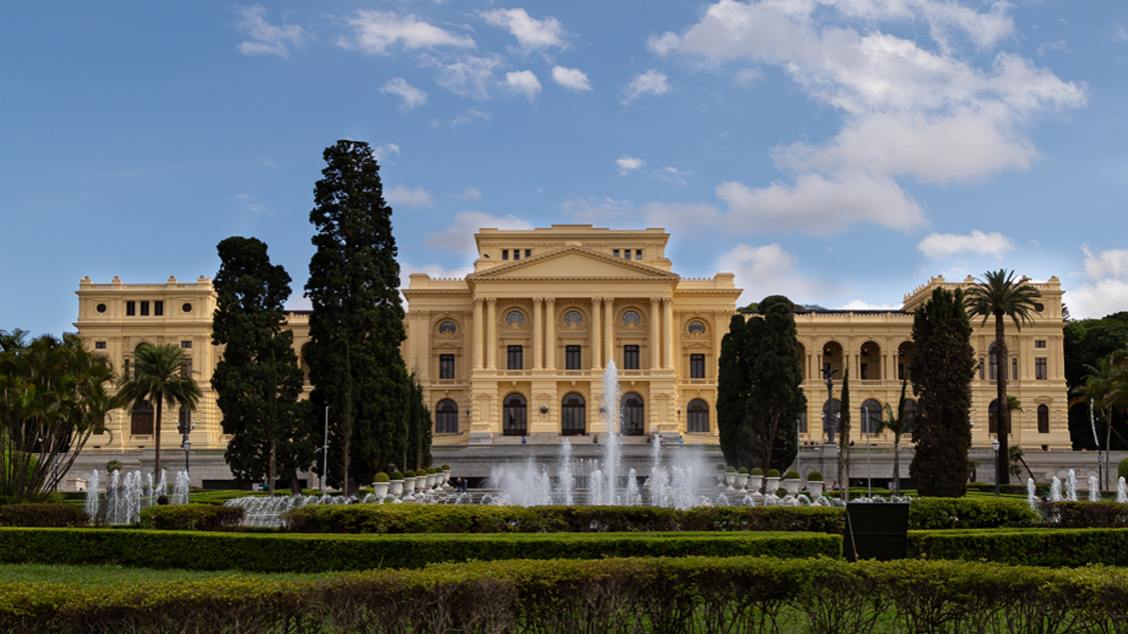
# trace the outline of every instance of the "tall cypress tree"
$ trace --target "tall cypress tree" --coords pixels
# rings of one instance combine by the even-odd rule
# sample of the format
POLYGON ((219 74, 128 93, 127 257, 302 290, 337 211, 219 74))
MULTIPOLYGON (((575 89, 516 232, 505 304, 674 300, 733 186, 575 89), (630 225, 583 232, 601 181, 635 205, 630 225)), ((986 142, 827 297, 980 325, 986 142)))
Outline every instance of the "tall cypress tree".
POLYGON ((849 388, 849 372, 847 367, 844 374, 841 392, 841 400, 838 430, 839 436, 839 451, 837 465, 839 485, 843 488, 843 500, 849 500, 850 431, 850 417, 851 412, 849 388))
POLYGON ((803 379, 802 360, 794 317, 794 304, 785 296, 769 296, 757 304, 761 315, 749 320, 748 353, 749 376, 751 388, 747 408, 753 456, 753 462, 745 466, 784 470, 794 461, 798 451, 797 424, 806 403, 801 387, 803 379))
POLYGON ((236 476, 245 479, 266 480, 272 491, 280 474, 295 481, 297 471, 308 467, 313 458, 314 442, 297 406, 303 380, 292 345, 292 333, 283 327, 285 319, 283 304, 290 294, 290 277, 283 267, 271 264, 266 244, 254 238, 229 237, 216 246, 222 263, 213 283, 218 303, 213 318, 212 339, 214 344, 224 346, 223 355, 213 375, 212 383, 223 418, 223 430, 233 436, 224 457, 236 476))
POLYGON ((412 397, 409 403, 409 411, 407 419, 408 430, 407 456, 405 462, 405 468, 415 470, 429 466, 431 462, 431 455, 432 421, 430 411, 424 404, 422 387, 413 374, 409 378, 412 397))
POLYGON ((330 482, 352 492, 386 465, 398 463, 405 456, 410 399, 414 396, 400 350, 405 334, 399 288, 399 270, 391 220, 392 208, 384 201, 378 165, 367 142, 342 140, 324 150, 325 167, 314 191, 315 205, 309 217, 316 230, 306 294, 312 303, 308 359, 314 391, 310 396, 318 413, 329 406, 330 432, 330 482))
POLYGON ((968 476, 967 456, 971 441, 969 414, 971 403, 970 383, 975 369, 975 355, 970 343, 972 328, 965 309, 962 291, 936 288, 927 302, 915 312, 912 334, 914 345, 910 374, 914 393, 919 397, 917 417, 912 435, 916 448, 909 470, 920 494, 927 496, 961 496, 965 493, 968 476))
POLYGON ((716 405, 719 442, 727 465, 746 465, 752 462, 751 435, 741 433, 746 419, 746 405, 749 394, 748 366, 745 360, 747 351, 745 317, 738 314, 731 317, 728 333, 722 340, 719 362, 718 390, 716 405))

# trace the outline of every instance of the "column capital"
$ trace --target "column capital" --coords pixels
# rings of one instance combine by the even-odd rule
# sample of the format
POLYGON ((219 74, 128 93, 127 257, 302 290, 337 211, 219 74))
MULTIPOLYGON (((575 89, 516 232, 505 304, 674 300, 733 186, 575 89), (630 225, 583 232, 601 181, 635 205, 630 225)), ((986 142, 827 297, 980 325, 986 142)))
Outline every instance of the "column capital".
POLYGON ((663 299, 662 297, 658 296, 653 296, 648 299, 652 303, 659 303, 664 300, 663 299))
POLYGON ((487 297, 486 300, 489 304, 496 304, 499 298, 495 297, 487 297))
POLYGON ((599 299, 605 303, 605 304, 609 304, 614 302, 616 298, 612 297, 604 297, 599 299))
POLYGON ((485 297, 480 296, 476 296, 472 298, 474 299, 473 300, 476 304, 480 304, 485 303, 486 299, 485 297))

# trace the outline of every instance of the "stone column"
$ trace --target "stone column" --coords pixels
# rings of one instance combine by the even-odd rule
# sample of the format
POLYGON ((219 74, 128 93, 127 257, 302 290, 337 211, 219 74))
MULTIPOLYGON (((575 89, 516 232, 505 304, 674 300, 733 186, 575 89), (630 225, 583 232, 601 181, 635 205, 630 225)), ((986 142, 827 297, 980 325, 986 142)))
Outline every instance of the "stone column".
POLYGON ((484 321, 483 298, 474 298, 473 319, 472 357, 474 369, 481 369, 483 365, 484 325, 484 321))
POLYGON ((555 364, 557 349, 555 330, 555 298, 550 297, 545 299, 546 303, 546 314, 545 357, 545 368, 551 370, 555 369, 555 364))
POLYGON ((614 299, 609 298, 603 298, 604 306, 604 322, 603 326, 604 338, 604 347, 606 358, 606 363, 610 364, 616 357, 614 345, 614 299))
POLYGON ((601 352, 601 307, 599 298, 593 298, 591 312, 592 317, 591 334, 591 354, 592 368, 596 370, 602 369, 601 352))
POLYGON ((665 347, 665 369, 672 369, 675 367, 674 362, 675 349, 674 348, 674 333, 673 322, 674 318, 672 297, 663 299, 663 312, 665 347))
POLYGON ((648 352, 650 359, 650 369, 655 370, 660 367, 660 358, 661 356, 659 338, 659 327, 660 299, 656 297, 650 297, 649 329, 648 352))
POLYGON ((492 297, 487 299, 487 315, 485 324, 487 335, 487 368, 492 370, 497 368, 497 317, 496 310, 497 298, 492 297))
POLYGON ((543 298, 533 298, 533 370, 543 369, 543 298))

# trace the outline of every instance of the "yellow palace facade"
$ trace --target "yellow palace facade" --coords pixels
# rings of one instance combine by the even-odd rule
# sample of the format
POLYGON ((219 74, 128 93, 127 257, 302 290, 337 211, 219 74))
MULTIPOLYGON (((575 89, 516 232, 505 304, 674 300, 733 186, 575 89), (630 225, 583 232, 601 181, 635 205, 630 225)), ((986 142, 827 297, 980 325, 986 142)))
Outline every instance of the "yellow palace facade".
MULTIPOLYGON (((621 430, 627 442, 657 433, 690 444, 716 444, 716 382, 720 344, 741 293, 730 272, 699 279, 678 276, 665 252, 669 236, 663 229, 612 230, 583 225, 557 225, 534 230, 481 229, 475 236, 478 255, 470 275, 447 280, 414 273, 403 292, 408 304, 403 359, 420 381, 435 423, 433 444, 455 446, 558 442, 565 437, 605 434, 603 377, 612 360, 619 374, 621 430)), ((849 368, 853 414, 852 437, 856 442, 886 444, 892 438, 876 429, 882 405, 896 402, 911 355, 911 313, 937 285, 960 286, 936 277, 907 295, 901 311, 801 311, 795 316, 803 352, 808 410, 799 426, 805 442, 824 442, 824 410, 834 419, 843 369, 849 368), (834 400, 828 401, 822 368, 832 368, 834 400)), ((178 445, 177 417, 191 417, 193 449, 221 450, 226 444, 209 379, 221 352, 209 342, 215 296, 209 280, 128 285, 117 278, 103 285, 84 277, 79 287, 78 331, 92 349, 107 356, 120 372, 127 372, 138 344, 174 342, 186 351, 204 396, 195 412, 165 412, 161 445, 178 445)), ((1043 296, 1034 324, 1008 334, 1010 390, 1023 406, 1013 417, 1012 441, 1025 447, 1068 448, 1060 283, 1053 278, 1037 285, 1043 296)), ((994 330, 977 322, 972 341, 981 366, 973 382, 973 443, 988 446, 992 432, 996 368, 989 354, 994 330)), ((91 439, 94 447, 117 450, 144 449, 153 443, 153 412, 143 406, 111 415, 106 433, 91 439)), ((287 316, 299 357, 308 338, 308 315, 296 311, 287 316)))

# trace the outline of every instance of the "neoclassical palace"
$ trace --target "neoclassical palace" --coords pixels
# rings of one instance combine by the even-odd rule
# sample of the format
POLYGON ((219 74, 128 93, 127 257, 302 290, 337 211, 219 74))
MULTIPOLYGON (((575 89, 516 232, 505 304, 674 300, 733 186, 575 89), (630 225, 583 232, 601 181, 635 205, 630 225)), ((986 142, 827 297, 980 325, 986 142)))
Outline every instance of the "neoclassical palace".
MULTIPOLYGON (((731 273, 718 273, 708 279, 677 276, 665 252, 669 236, 663 229, 613 230, 583 225, 557 225, 533 230, 481 229, 475 236, 478 252, 472 273, 452 280, 414 273, 403 293, 408 303, 403 359, 420 381, 434 416, 434 445, 477 445, 557 442, 564 437, 605 435, 604 374, 613 361, 620 381, 621 432, 627 439, 655 434, 689 444, 716 444, 716 383, 720 345, 740 295, 731 273)), ((825 442, 824 420, 835 420, 843 371, 849 367, 853 415, 852 438, 856 443, 888 444, 893 439, 878 428, 884 404, 896 404, 912 354, 912 313, 937 286, 956 288, 971 281, 951 282, 937 276, 905 296, 902 309, 879 311, 800 310, 795 317, 803 352, 808 412, 799 422, 804 442, 825 442), (831 400, 822 374, 829 365, 833 379, 831 400)), ((209 379, 222 351, 209 343, 215 296, 210 281, 126 284, 116 277, 108 284, 80 281, 78 331, 93 350, 106 355, 121 373, 128 373, 135 348, 142 343, 176 343, 187 352, 204 396, 195 412, 166 412, 164 421, 191 418, 193 448, 218 451, 226 442, 209 379)), ((1043 296, 1033 324, 1008 331, 1010 391, 1023 405, 1013 416, 1011 441, 1029 448, 1069 448, 1062 334, 1062 290, 1056 277, 1037 285, 1043 296)), ((972 341, 980 364, 973 382, 973 443, 988 446, 994 433, 995 379, 999 371, 990 353, 994 327, 977 322, 972 341)), ((93 439, 92 446, 118 450, 146 448, 153 442, 153 411, 144 406, 112 414, 107 432, 93 439)), ((293 312, 287 316, 299 357, 308 339, 308 314, 293 312)), ((162 445, 175 445, 181 439, 172 423, 163 426, 162 445)))

